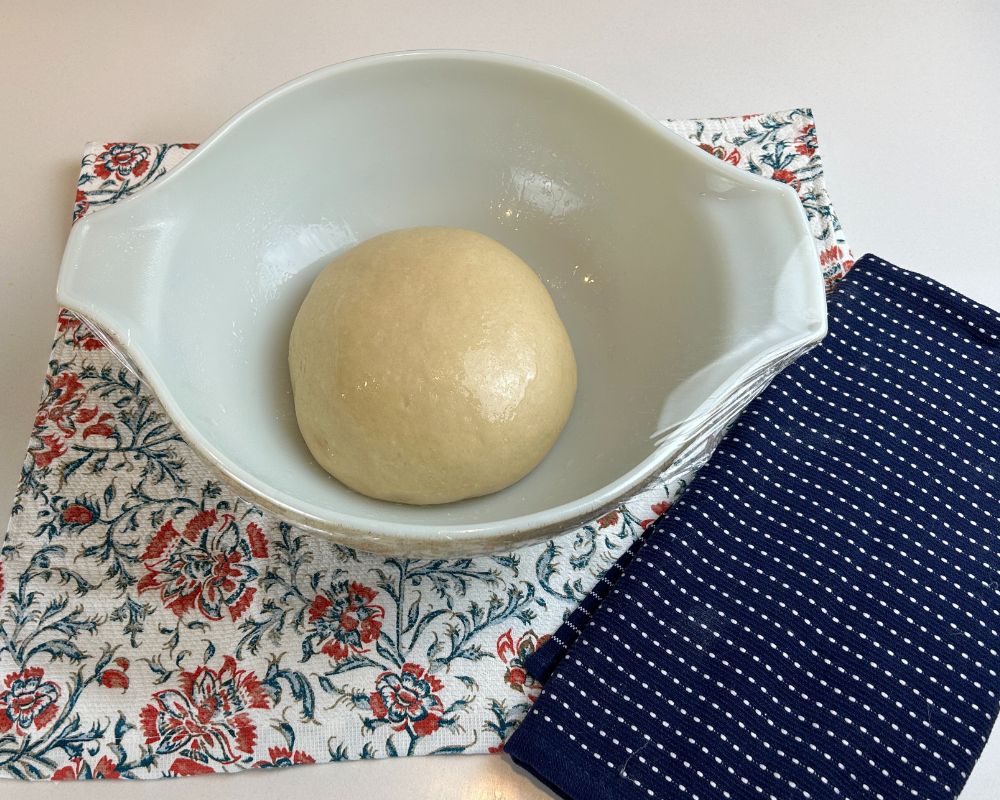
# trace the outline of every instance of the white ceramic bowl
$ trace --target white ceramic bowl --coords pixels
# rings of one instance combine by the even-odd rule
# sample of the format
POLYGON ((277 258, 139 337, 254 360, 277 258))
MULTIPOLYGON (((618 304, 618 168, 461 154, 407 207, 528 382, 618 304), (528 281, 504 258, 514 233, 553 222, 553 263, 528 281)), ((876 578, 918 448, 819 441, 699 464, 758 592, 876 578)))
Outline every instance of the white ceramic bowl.
POLYGON ((128 199, 78 221, 67 244, 57 287, 58 301, 99 326, 149 383, 189 444, 234 484, 239 494, 290 521, 352 546, 378 551, 451 554, 493 550, 540 538, 596 516, 656 477, 722 396, 762 363, 823 337, 826 306, 817 258, 803 213, 793 190, 721 163, 600 87, 565 70, 504 56, 465 52, 421 52, 376 56, 322 69, 274 90, 229 121, 170 174, 128 199), (296 429, 285 355, 292 319, 315 274, 334 254, 380 232, 420 224, 458 226, 485 232, 515 251, 541 274, 571 335, 579 370, 579 390, 570 422, 544 462, 521 482, 497 494, 444 506, 414 507, 371 500, 344 487, 315 464, 296 429))

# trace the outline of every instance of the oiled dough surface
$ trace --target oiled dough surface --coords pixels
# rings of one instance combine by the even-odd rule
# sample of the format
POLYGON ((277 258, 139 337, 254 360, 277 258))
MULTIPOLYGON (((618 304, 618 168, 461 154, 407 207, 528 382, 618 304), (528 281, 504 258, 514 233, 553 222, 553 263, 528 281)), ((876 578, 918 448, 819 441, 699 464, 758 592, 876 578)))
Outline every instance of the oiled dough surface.
POLYGON ((375 498, 417 504, 444 503, 495 492, 518 481, 536 466, 553 445, 570 415, 576 388, 576 366, 569 338, 543 282, 518 256, 489 237, 463 229, 438 227, 400 230, 372 238, 333 260, 316 279, 297 315, 290 340, 289 359, 298 425, 312 454, 327 471, 353 489, 375 498))

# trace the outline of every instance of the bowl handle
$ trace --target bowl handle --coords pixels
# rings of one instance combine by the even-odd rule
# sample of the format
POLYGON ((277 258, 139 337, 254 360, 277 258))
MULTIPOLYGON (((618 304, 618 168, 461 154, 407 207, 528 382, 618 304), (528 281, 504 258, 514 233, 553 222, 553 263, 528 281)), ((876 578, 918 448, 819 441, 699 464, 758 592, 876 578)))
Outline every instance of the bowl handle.
POLYGON ((118 204, 94 212, 76 222, 69 235, 61 263, 56 290, 57 301, 89 326, 97 337, 134 373, 141 374, 136 364, 137 345, 151 346, 155 323, 151 302, 161 282, 167 278, 160 266, 169 247, 168 239, 174 226, 171 218, 157 215, 155 206, 145 202, 141 193, 118 204))

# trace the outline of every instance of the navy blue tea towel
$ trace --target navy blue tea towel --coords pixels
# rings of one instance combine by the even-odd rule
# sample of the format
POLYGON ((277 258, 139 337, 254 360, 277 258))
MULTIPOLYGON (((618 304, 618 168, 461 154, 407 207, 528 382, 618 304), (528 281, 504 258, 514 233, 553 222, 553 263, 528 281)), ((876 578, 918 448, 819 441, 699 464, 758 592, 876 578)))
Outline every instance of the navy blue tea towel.
POLYGON ((721 799, 956 798, 990 734, 1000 703, 1000 478, 1000 316, 926 278, 866 255, 830 300, 830 332, 825 342, 790 367, 748 408, 673 510, 650 527, 647 539, 576 622, 580 634, 561 657, 556 648, 542 664, 555 667, 540 697, 504 750, 567 798, 717 798, 721 799))
POLYGON ((654 526, 650 526, 638 537, 597 582, 565 620, 558 630, 553 634, 532 654, 524 661, 527 673, 544 684, 556 666, 580 634, 600 605, 631 563, 633 559, 645 543, 647 537, 654 526))

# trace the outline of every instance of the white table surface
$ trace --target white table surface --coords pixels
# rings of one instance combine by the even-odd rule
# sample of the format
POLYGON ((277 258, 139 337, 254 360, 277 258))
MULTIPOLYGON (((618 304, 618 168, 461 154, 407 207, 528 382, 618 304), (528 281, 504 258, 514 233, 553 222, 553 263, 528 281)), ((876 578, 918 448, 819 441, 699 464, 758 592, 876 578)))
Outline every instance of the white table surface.
MULTIPOLYGON (((395 2, 274 1, 76 2, 0 0, 0 398, 0 526, 5 523, 41 384, 55 319, 54 282, 69 222, 79 156, 86 140, 200 141, 246 103, 278 84, 314 68, 370 53, 436 47, 495 50, 555 63, 593 78, 658 118, 748 113, 804 105, 814 108, 830 191, 856 256, 870 250, 898 264, 928 274, 995 308, 1000 307, 1000 261, 996 240, 1000 222, 996 135, 1000 128, 1000 4, 992 2, 706 2, 659 2, 476 0, 431 3, 395 2)), ((461 800, 550 797, 549 793, 503 757, 455 756, 337 764, 230 776, 132 784, 30 785, 0 782, 0 797, 35 798, 260 798, 303 796, 461 800)), ((996 731, 973 774, 961 800, 996 800, 1000 795, 1000 730, 996 731)))

